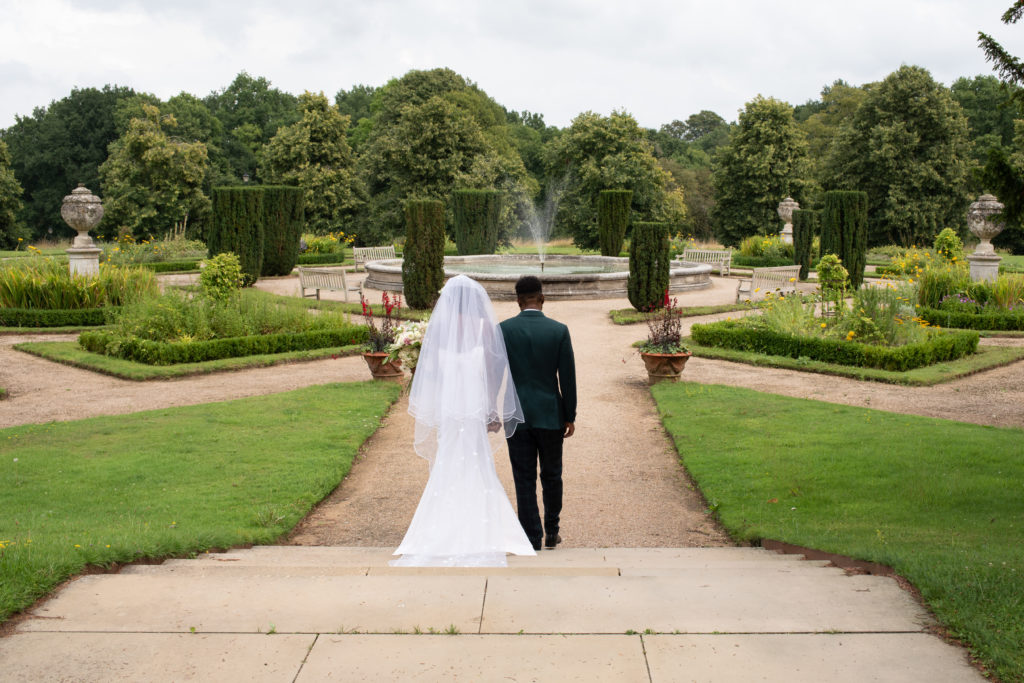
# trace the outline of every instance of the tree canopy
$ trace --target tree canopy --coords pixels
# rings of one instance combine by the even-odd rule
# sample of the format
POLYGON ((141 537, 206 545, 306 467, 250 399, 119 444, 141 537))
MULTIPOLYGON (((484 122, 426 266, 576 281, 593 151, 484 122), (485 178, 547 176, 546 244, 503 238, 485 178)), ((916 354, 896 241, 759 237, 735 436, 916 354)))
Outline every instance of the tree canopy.
POLYGON ((22 205, 21 196, 23 191, 11 168, 11 160, 7 145, 0 139, 0 249, 12 249, 18 246, 18 238, 27 238, 27 232, 20 223, 18 215, 22 205))
POLYGON ((796 124, 791 105, 773 98, 759 96, 747 104, 739 116, 738 126, 730 137, 730 142, 718 152, 712 179, 717 199, 712 215, 716 237, 725 245, 738 245, 741 240, 750 235, 776 233, 782 228, 777 213, 778 203, 788 196, 802 202, 807 174, 807 145, 804 134, 796 124))
POLYGON ((965 115, 947 88, 934 81, 927 70, 914 66, 903 66, 879 83, 870 87, 867 96, 837 137, 829 164, 830 177, 826 178, 826 188, 867 191, 869 204, 869 243, 873 245, 893 243, 909 246, 928 243, 944 227, 964 228, 965 223, 967 164, 970 149, 965 115))

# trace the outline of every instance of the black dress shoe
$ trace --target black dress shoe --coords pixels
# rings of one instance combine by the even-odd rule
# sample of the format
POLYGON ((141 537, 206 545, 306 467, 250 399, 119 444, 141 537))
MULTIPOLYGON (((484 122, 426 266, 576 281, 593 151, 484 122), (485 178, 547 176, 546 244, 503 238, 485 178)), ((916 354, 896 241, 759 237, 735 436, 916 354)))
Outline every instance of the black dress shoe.
POLYGON ((547 549, 554 549, 562 540, 559 534, 554 535, 556 536, 547 536, 545 545, 547 549))

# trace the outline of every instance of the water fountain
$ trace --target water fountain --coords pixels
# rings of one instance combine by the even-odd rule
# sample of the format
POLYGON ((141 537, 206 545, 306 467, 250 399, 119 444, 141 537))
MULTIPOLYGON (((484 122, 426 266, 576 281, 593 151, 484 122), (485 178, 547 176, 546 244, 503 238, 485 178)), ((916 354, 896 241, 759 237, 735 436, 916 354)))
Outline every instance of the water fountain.
MULTIPOLYGON (((462 273, 481 283, 493 300, 515 300, 514 285, 521 275, 535 274, 543 281, 545 297, 549 299, 626 298, 630 259, 592 255, 547 255, 545 249, 566 182, 564 178, 551 186, 539 211, 530 205, 526 222, 538 250, 537 255, 504 254, 492 255, 450 256, 443 259, 446 279, 462 273)), ((670 293, 711 287, 711 265, 673 261, 670 268, 670 293)), ((402 259, 388 259, 365 263, 367 276, 363 284, 369 289, 402 292, 402 259)))

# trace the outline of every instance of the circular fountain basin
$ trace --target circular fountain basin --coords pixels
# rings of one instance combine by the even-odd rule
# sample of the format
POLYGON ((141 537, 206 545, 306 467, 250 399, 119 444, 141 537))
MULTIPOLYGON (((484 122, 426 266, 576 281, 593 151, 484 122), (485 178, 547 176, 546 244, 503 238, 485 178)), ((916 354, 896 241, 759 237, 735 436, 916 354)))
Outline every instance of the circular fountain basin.
MULTIPOLYGON (((546 255, 543 265, 536 255, 475 255, 444 257, 445 280, 460 274, 464 274, 481 283, 492 300, 515 300, 514 284, 523 275, 535 275, 543 281, 545 299, 574 299, 625 298, 627 294, 628 258, 579 255, 546 255)), ((670 293, 711 287, 711 265, 679 261, 672 261, 670 269, 670 293)), ((367 276, 363 284, 368 288, 385 291, 402 292, 402 259, 386 259, 365 263, 367 276)))

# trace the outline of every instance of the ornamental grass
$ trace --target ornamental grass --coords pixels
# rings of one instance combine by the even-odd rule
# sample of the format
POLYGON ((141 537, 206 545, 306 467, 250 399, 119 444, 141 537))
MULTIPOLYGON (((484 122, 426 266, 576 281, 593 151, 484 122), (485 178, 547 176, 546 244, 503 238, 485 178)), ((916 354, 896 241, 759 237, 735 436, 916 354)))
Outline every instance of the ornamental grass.
POLYGON ((101 265, 97 276, 71 276, 67 263, 54 258, 34 257, 16 260, 0 268, 0 307, 8 308, 58 310, 97 308, 105 306, 120 306, 140 296, 157 294, 158 288, 153 270, 139 267, 120 267, 105 264, 101 265))

